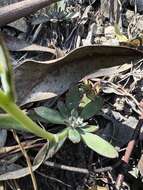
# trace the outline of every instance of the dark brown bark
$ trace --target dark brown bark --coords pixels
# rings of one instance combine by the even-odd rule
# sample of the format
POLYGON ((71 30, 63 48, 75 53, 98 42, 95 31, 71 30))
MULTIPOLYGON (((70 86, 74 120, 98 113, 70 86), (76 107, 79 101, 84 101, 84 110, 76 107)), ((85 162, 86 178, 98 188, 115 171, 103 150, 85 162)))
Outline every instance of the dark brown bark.
POLYGON ((40 9, 44 8, 44 7, 48 6, 53 3, 59 1, 57 0, 23 0, 23 1, 9 5, 0 8, 0 27, 5 25, 16 20, 28 15, 34 13, 40 9))

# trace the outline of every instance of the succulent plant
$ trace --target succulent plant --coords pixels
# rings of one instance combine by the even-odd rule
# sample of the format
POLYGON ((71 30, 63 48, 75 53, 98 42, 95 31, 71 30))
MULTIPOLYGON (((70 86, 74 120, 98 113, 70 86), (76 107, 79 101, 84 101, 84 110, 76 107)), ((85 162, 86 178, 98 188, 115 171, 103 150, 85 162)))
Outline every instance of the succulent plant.
POLYGON ((98 130, 98 126, 94 125, 89 125, 88 120, 92 117, 100 112, 102 107, 103 102, 101 97, 95 95, 93 98, 93 94, 92 92, 92 97, 86 95, 85 90, 84 88, 80 88, 78 85, 70 89, 66 95, 65 102, 59 101, 58 100, 57 106, 57 110, 52 109, 47 107, 41 107, 35 108, 35 110, 36 114, 49 122, 54 124, 65 125, 67 130, 66 137, 74 143, 78 143, 82 140, 88 147, 95 151, 99 154, 107 157, 114 158, 118 156, 118 154, 115 148, 108 142, 99 136, 92 133, 98 130))
POLYGON ((81 88, 78 86, 74 86, 76 87, 70 89, 66 95, 65 102, 59 101, 57 104, 57 110, 45 107, 40 107, 35 109, 36 113, 44 119, 51 123, 56 124, 64 125, 67 127, 59 133, 55 134, 46 131, 39 126, 18 107, 15 102, 15 93, 13 81, 11 64, 10 62, 8 53, 2 39, 0 37, 0 56, 1 60, 0 65, 0 76, 2 87, 0 90, 0 108, 7 112, 7 114, 0 114, 0 128, 13 129, 29 132, 49 141, 51 145, 56 146, 62 142, 64 142, 66 138, 69 138, 73 143, 77 143, 83 140, 87 146, 102 155, 110 158, 114 158, 118 156, 118 154, 114 147, 109 143, 97 135, 92 133, 99 128, 96 126, 88 124, 88 119, 92 117, 100 111, 102 106, 102 101, 101 97, 95 95, 91 88, 92 93, 90 95, 90 85, 86 84, 86 88, 81 88))

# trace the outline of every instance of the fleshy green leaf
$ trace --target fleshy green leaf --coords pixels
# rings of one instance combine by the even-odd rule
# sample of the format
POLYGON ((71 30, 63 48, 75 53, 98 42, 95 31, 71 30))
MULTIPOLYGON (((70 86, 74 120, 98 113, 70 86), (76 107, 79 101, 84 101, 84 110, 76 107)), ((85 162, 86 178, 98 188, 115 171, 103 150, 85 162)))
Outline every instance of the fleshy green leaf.
POLYGON ((118 157, 118 153, 114 147, 108 142, 100 137, 94 134, 90 133, 83 133, 85 134, 81 134, 81 136, 86 145, 93 150, 99 154, 106 157, 110 158, 114 158, 118 157))
POLYGON ((79 105, 81 97, 81 94, 79 90, 78 86, 74 86, 76 87, 71 88, 66 95, 66 104, 70 112, 72 109, 76 109, 79 105))
POLYGON ((8 95, 10 99, 14 100, 14 87, 12 73, 12 65, 10 61, 9 54, 6 47, 5 46, 2 38, 0 36, 0 72, 2 87, 5 93, 8 95))
POLYGON ((68 138, 74 143, 79 143, 81 139, 81 137, 79 133, 76 129, 69 128, 68 134, 68 138))
POLYGON ((41 106, 42 107, 35 108, 35 112, 41 117, 44 119, 45 119, 54 124, 65 124, 65 120, 58 111, 57 111, 53 109, 41 106))
POLYGON ((87 104, 91 102, 91 99, 89 98, 85 95, 84 94, 83 98, 82 98, 79 106, 82 108, 84 108, 87 104))
POLYGON ((82 111, 80 116, 85 120, 89 119, 90 118, 96 114, 99 114, 97 113, 101 110, 102 106, 103 103, 102 98, 97 96, 94 101, 92 101, 85 106, 82 111))
POLYGON ((0 128, 7 129, 13 129, 27 132, 29 131, 26 129, 18 122, 9 115, 7 114, 0 114, 0 128))
POLYGON ((71 110, 71 116, 75 117, 76 118, 79 116, 78 111, 76 109, 72 109, 74 110, 71 110))
POLYGON ((81 128, 81 130, 83 130, 85 132, 91 132, 89 133, 97 131, 99 128, 98 126, 92 125, 88 125, 86 126, 81 128))
POLYGON ((69 117, 70 113, 67 108, 65 104, 61 101, 58 101, 57 106, 59 111, 61 115, 65 118, 69 117))

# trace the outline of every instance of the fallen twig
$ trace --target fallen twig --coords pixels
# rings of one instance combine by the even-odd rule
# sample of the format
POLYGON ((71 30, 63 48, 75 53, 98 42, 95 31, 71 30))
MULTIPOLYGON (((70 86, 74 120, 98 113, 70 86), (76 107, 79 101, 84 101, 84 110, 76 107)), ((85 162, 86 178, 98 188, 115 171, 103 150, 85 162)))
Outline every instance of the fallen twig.
MULTIPOLYGON (((89 170, 87 169, 81 168, 70 166, 65 165, 57 164, 53 162, 47 161, 45 161, 44 164, 50 167, 56 168, 68 171, 80 173, 85 174, 89 174, 89 170)), ((110 171, 113 169, 110 165, 109 167, 107 167, 96 169, 93 171, 96 173, 100 173, 110 171)))
POLYGON ((31 177, 31 178, 33 185, 34 190, 38 190, 36 179, 34 173, 32 169, 32 165, 29 157, 28 156, 26 151, 23 147, 20 141, 18 136, 14 130, 13 131, 13 135, 16 141, 20 147, 21 151, 23 154, 26 160, 28 167, 31 177))
POLYGON ((53 3, 59 1, 57 0, 23 0, 23 1, 11 4, 0 8, 0 27, 5 25, 11 22, 16 21, 16 20, 26 16, 30 14, 32 14, 41 9, 47 6, 48 6, 53 3))

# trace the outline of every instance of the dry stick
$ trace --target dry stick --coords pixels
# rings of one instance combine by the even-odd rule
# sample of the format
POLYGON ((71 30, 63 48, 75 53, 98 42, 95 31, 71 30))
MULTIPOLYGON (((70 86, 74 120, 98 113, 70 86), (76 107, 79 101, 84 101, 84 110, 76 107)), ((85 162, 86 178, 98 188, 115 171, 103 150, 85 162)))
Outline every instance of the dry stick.
MULTIPOLYGON (((64 170, 74 172, 85 174, 89 174, 89 170, 87 169, 75 167, 64 165, 57 164, 53 162, 49 161, 45 161, 44 164, 50 167, 51 167, 64 170)), ((104 172, 111 171, 113 168, 109 166, 110 167, 106 167, 93 170, 95 171, 95 173, 99 173, 104 172)))
POLYGON ((47 6, 48 6, 53 3, 59 1, 57 0, 23 0, 23 1, 11 4, 0 8, 0 27, 5 25, 11 22, 16 21, 16 20, 26 16, 32 14, 41 9, 47 6))
POLYGON ((32 183, 33 183, 34 190, 38 190, 38 189, 35 176, 32 170, 32 167, 31 162, 27 154, 27 153, 23 147, 19 139, 19 138, 16 133, 15 130, 11 130, 13 131, 13 135, 15 139, 19 145, 22 152, 26 160, 30 174, 31 174, 32 183))
MULTIPOLYGON (((132 140, 130 141, 129 142, 126 149, 125 153, 122 159, 127 165, 129 162, 130 157, 133 151, 136 141, 138 138, 140 131, 141 128, 143 124, 143 119, 140 119, 136 127, 132 140)), ((116 189, 119 190, 121 189, 122 184, 124 180, 124 176, 123 174, 119 174, 116 181, 116 189)))

